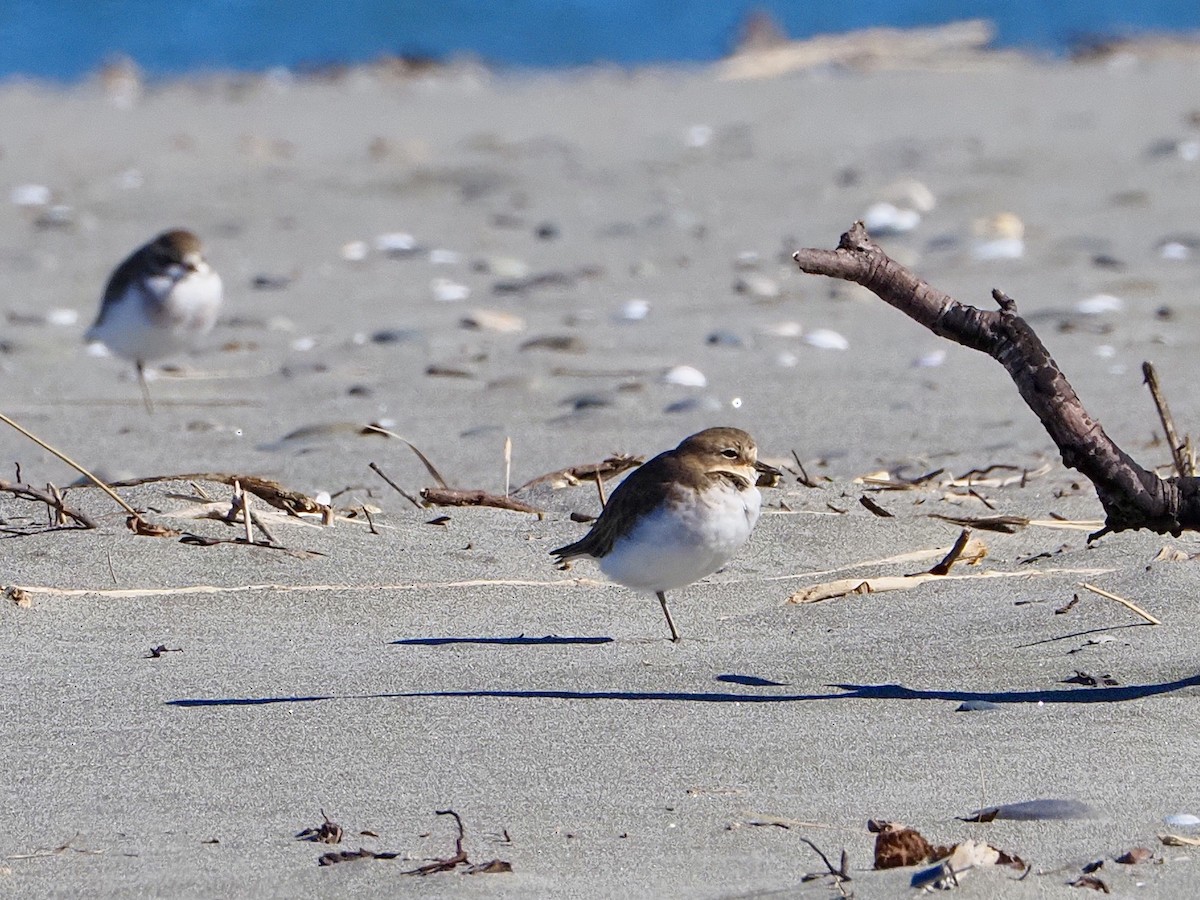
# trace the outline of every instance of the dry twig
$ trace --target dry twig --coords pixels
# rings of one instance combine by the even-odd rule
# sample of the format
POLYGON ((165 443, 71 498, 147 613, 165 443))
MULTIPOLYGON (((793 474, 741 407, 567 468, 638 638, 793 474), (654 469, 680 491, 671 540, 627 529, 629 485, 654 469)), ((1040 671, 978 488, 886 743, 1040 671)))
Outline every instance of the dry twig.
POLYGON ((1089 541, 1111 532, 1144 528, 1177 536, 1184 530, 1200 530, 1200 479, 1179 477, 1163 479, 1141 466, 1115 444, 1083 406, 1075 392, 1029 324, 1018 315, 1015 301, 997 289, 991 293, 1000 310, 987 311, 963 304, 925 282, 891 258, 873 241, 860 221, 842 236, 837 250, 801 249, 792 256, 803 272, 856 282, 938 335, 994 357, 1010 375, 1024 401, 1037 416, 1059 450, 1064 464, 1081 472, 1091 481, 1106 512, 1105 527, 1089 536, 1089 541))

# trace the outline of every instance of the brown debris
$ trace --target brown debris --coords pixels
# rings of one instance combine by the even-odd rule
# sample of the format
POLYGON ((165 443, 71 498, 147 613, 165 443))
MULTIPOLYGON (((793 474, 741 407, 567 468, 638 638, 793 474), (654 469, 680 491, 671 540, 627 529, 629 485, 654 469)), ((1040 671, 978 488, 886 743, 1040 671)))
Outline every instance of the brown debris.
POLYGON ((873 868, 877 870, 912 866, 950 855, 951 848, 943 846, 935 847, 916 830, 900 823, 876 820, 870 820, 867 825, 869 831, 876 834, 873 868))
POLYGON ((1080 876, 1073 881, 1068 883, 1068 886, 1074 887, 1089 888, 1107 894, 1111 892, 1105 882, 1096 876, 1084 874, 1080 876))
POLYGON ((1200 847, 1200 838, 1191 837, 1172 834, 1167 833, 1158 835, 1159 841, 1166 846, 1183 847, 1200 847))
POLYGON ((126 525, 135 535, 154 537, 174 537, 179 536, 181 532, 166 526, 160 525, 146 521, 138 512, 126 518, 126 525))
POLYGON ((163 657, 166 653, 173 652, 182 652, 182 648, 168 648, 165 644, 161 644, 156 647, 152 647, 145 656, 145 658, 152 659, 157 659, 163 657))
POLYGON ((87 514, 65 505, 61 493, 51 485, 47 485, 47 490, 40 490, 22 482, 11 482, 0 480, 0 492, 7 493, 19 498, 44 504, 53 515, 50 527, 63 527, 67 518, 75 522, 77 527, 85 529, 93 529, 97 527, 95 522, 87 514))
POLYGON ((624 454, 614 454, 597 463, 587 463, 568 467, 541 475, 526 482, 517 488, 513 493, 521 493, 532 487, 545 484, 556 490, 568 487, 574 487, 584 482, 606 481, 632 468, 639 466, 645 461, 644 457, 624 454))
POLYGON ((1116 857, 1115 862, 1125 865, 1134 865, 1143 863, 1152 860, 1154 856, 1153 851, 1144 847, 1135 847, 1116 857))
POLYGON ((850 896, 842 885, 853 880, 849 874, 848 853, 843 849, 841 854, 839 868, 834 868, 826 856, 815 843, 807 838, 801 837, 801 840, 816 852, 826 867, 826 871, 822 872, 807 873, 800 879, 803 883, 828 877, 832 879, 840 894, 844 897, 850 896))
POLYGON ((1054 610, 1054 615, 1060 615, 1068 613, 1078 604, 1080 598, 1076 592, 1068 603, 1054 610))
POLYGON ((544 517, 544 511, 517 499, 496 494, 479 489, 458 489, 442 487, 421 489, 421 497, 427 505, 442 506, 483 506, 534 514, 540 519, 544 517))
POLYGON ((30 608, 32 604, 31 599, 27 591, 20 587, 15 585, 11 585, 4 588, 2 592, 3 597, 11 602, 18 607, 23 608, 30 608))
POLYGON ((958 517, 935 513, 930 515, 931 517, 949 522, 964 527, 969 527, 1011 534, 1029 525, 1031 520, 1025 517, 1010 515, 1005 515, 974 517, 958 517))
POLYGON ((356 851, 337 851, 326 853, 318 858, 318 865, 324 867, 346 862, 375 859, 395 859, 399 855, 394 853, 377 853, 363 847, 356 851))
POLYGON ((324 822, 318 828, 306 828, 296 834, 296 839, 300 840, 330 844, 340 844, 344 833, 342 827, 328 817, 323 810, 319 810, 324 822))
POLYGON ((875 515, 879 517, 887 518, 894 517, 894 514, 882 507, 870 498, 864 495, 859 497, 859 503, 875 515))
POLYGON ((231 487, 236 483, 245 491, 258 497, 270 505, 293 515, 304 513, 319 514, 323 512, 323 505, 307 495, 286 488, 274 480, 254 476, 219 473, 194 473, 190 474, 151 476, 114 482, 112 487, 129 487, 166 481, 208 481, 225 484, 231 487))
MULTIPOLYGON (((969 529, 964 528, 949 552, 940 562, 928 570, 928 574, 937 575, 947 575, 956 561, 964 554, 970 543, 971 533, 969 529)), ((976 542, 975 555, 967 559, 968 564, 976 564, 986 553, 986 549, 981 542, 976 542)))
POLYGON ((1095 676, 1080 670, 1075 670, 1074 675, 1061 680, 1061 683, 1071 684, 1075 684, 1092 687, 1101 686, 1119 686, 1119 682, 1109 674, 1104 674, 1095 676))
POLYGON ((435 860, 425 865, 404 872, 401 874, 423 876, 445 871, 452 871, 461 865, 467 866, 464 873, 471 874, 512 873, 512 865, 506 861, 495 859, 479 864, 471 864, 463 846, 465 834, 461 818, 451 809, 435 811, 436 815, 453 817, 457 827, 457 835, 455 841, 455 853, 445 858, 435 860))

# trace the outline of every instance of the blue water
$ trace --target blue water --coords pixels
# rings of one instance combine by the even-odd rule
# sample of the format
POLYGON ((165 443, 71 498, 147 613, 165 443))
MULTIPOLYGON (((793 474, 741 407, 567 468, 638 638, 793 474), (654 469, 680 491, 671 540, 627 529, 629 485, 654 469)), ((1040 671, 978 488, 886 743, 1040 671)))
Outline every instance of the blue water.
POLYGON ((497 66, 560 67, 606 62, 626 65, 713 60, 728 51, 741 22, 751 8, 768 9, 792 38, 876 26, 932 25, 965 18, 988 18, 997 26, 997 44, 1062 55, 1080 41, 1145 33, 1200 31, 1200 0, 864 0, 473 0, 87 0, 0 0, 0 77, 20 75, 71 81, 84 76, 117 54, 129 55, 152 76, 215 70, 260 70, 276 66, 299 67, 367 61, 386 53, 445 58, 467 52, 497 66))

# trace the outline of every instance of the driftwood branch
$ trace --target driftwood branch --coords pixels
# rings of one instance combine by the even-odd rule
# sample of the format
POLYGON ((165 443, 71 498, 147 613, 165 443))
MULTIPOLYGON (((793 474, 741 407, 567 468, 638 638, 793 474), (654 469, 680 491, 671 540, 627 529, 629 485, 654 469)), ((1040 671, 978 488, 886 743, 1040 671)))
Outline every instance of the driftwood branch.
POLYGON ((1081 472, 1092 482, 1107 516, 1104 528, 1089 537, 1089 541, 1107 533, 1142 528, 1178 536, 1184 530, 1200 530, 1200 479, 1180 476, 1164 479, 1141 466, 1113 442, 1083 406, 1075 392, 1029 324, 1017 314, 1016 303, 1001 291, 992 291, 999 310, 982 310, 959 302, 915 276, 873 242, 861 222, 856 222, 849 232, 843 234, 837 250, 801 249, 792 256, 802 271, 858 283, 935 334, 994 357, 1011 376, 1022 398, 1042 423, 1059 450, 1064 464, 1081 472))

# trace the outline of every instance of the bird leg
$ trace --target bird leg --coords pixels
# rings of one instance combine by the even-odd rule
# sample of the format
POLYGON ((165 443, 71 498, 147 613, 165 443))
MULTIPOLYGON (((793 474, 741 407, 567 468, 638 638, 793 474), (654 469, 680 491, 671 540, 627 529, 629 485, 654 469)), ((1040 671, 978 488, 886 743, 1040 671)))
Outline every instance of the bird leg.
POLYGON ((155 409, 150 395, 145 375, 144 363, 140 360, 136 360, 136 368, 139 384, 142 392, 144 404, 148 414, 154 414, 155 409))
POLYGON ((681 638, 676 629, 669 611, 664 591, 657 591, 656 595, 661 605, 665 617, 671 633, 671 638, 672 642, 679 642, 681 638))

